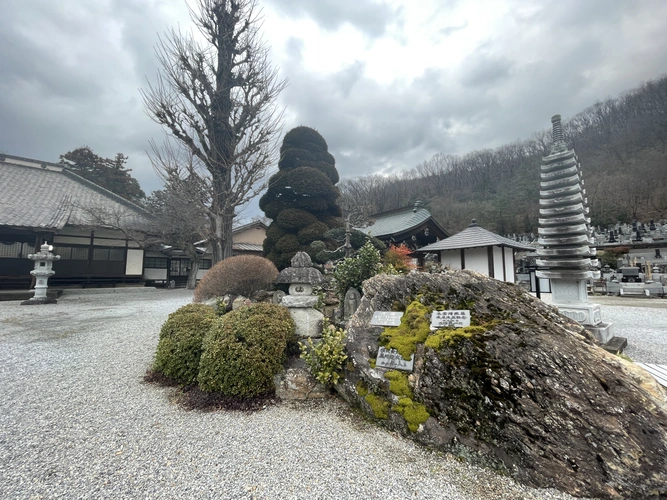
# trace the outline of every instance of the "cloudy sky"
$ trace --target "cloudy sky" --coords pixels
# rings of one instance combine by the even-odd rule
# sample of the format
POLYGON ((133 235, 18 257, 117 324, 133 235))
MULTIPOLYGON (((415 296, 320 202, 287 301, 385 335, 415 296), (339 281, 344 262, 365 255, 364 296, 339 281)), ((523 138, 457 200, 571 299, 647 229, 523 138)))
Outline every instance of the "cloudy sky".
MULTIPOLYGON (((279 100, 286 110, 284 131, 301 124, 315 128, 326 138, 342 177, 410 169, 438 152, 460 154, 530 137, 535 131, 549 127, 552 114, 560 113, 566 119, 594 103, 667 73, 667 3, 663 0, 553 0, 262 0, 265 39, 271 46, 271 58, 289 84, 279 100)), ((106 158, 120 151, 130 157, 129 164, 146 193, 160 187, 146 156, 150 138, 161 140, 162 130, 145 115, 139 90, 155 79, 158 67, 153 51, 159 35, 171 26, 191 27, 185 0, 1 0, 0 5, 0 152, 55 162, 61 154, 85 144, 106 158)))

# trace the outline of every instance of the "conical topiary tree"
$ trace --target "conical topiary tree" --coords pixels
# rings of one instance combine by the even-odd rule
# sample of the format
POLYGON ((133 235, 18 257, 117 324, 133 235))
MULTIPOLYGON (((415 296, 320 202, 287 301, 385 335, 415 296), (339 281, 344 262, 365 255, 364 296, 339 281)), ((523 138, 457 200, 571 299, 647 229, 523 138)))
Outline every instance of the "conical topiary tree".
POLYGON ((280 152, 279 171, 270 178, 268 191, 260 199, 260 207, 272 221, 268 229, 264 243, 264 255, 280 269, 287 267, 292 257, 300 250, 313 254, 310 243, 316 240, 326 240, 324 233, 331 229, 342 225, 341 210, 337 203, 340 193, 335 185, 339 179, 333 156, 329 153, 327 143, 317 131, 309 127, 299 126, 289 131, 285 136, 280 152))

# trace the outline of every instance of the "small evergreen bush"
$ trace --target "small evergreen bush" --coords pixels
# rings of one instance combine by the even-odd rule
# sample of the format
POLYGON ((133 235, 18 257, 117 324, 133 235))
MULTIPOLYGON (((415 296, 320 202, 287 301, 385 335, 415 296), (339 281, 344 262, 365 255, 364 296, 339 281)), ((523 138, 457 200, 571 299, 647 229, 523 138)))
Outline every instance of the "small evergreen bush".
POLYGON ((270 392, 274 389, 273 378, 282 368, 288 343, 294 342, 295 324, 286 308, 275 304, 259 303, 230 312, 216 321, 205 337, 203 343, 203 350, 199 367, 198 383, 201 390, 207 392, 218 392, 224 395, 245 398, 259 396, 270 392))
POLYGON ((208 270, 195 289, 194 298, 195 302, 201 302, 210 298, 223 296, 228 294, 249 297, 257 291, 270 288, 278 275, 278 270, 270 260, 262 257, 250 255, 242 255, 229 258, 219 262, 208 270))
POLYGON ((191 384, 196 383, 202 349, 202 342, 205 335, 218 318, 214 308, 203 304, 188 304, 169 315, 161 329, 153 367, 153 371, 164 375, 181 384, 191 384))
POLYGON ((349 288, 355 288, 362 291, 362 283, 377 274, 382 270, 380 253, 369 240, 359 251, 354 257, 347 258, 337 265, 334 274, 336 293, 342 299, 349 288))
POLYGON ((327 386, 331 386, 336 384, 340 378, 344 363, 347 357, 344 351, 344 347, 345 331, 330 324, 325 321, 323 328, 322 340, 315 345, 310 337, 305 344, 299 343, 301 350, 301 358, 304 359, 314 377, 322 384, 327 386))

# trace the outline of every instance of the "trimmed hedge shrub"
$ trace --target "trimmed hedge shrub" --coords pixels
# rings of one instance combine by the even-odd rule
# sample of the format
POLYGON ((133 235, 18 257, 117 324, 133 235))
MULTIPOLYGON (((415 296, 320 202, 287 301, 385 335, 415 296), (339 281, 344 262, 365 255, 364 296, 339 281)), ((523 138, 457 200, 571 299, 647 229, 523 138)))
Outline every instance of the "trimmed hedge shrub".
POLYGON ((210 298, 223 296, 228 294, 249 297, 257 291, 270 288, 278 275, 278 270, 270 260, 262 257, 251 255, 242 255, 229 258, 219 262, 208 270, 195 289, 194 298, 195 302, 201 302, 210 298))
POLYGON ((329 229, 324 223, 320 222, 315 222, 302 229, 298 232, 298 240, 301 245, 308 245, 312 242, 321 238, 324 233, 329 229))
POLYGON ((218 392, 224 395, 248 398, 266 394, 274 390, 273 376, 282 370, 287 345, 294 342, 295 324, 286 308, 275 304, 259 303, 231 312, 220 318, 212 327, 204 338, 198 378, 200 390, 208 392, 218 392))
MULTIPOLYGON (((291 259, 301 247, 307 247, 313 240, 321 240, 332 245, 323 235, 326 231, 342 224, 341 218, 342 212, 337 202, 340 196, 340 191, 335 185, 339 178, 335 165, 335 159, 327 150, 326 140, 315 130, 308 127, 300 126, 289 131, 285 136, 281 147, 277 173, 270 178, 267 192, 260 198, 259 206, 272 221, 263 247, 264 255, 275 263, 281 269, 289 265, 291 259)), ((309 253, 314 254, 311 250, 305 248, 309 253)))
POLYGON ((161 329, 153 367, 153 371, 161 373, 179 383, 186 384, 191 384, 197 381, 203 339, 205 335, 218 318, 213 307, 202 304, 189 304, 171 313, 161 329))
POLYGON ((285 253, 292 252, 296 253, 300 244, 297 236, 292 234, 287 234, 276 242, 275 246, 275 250, 281 252, 285 253))
MULTIPOLYGON (((298 209, 286 209, 281 211, 277 218, 278 226, 288 230, 300 229, 317 222, 317 218, 309 212, 298 209)), ((328 226, 327 228, 324 230, 328 230, 328 226)))

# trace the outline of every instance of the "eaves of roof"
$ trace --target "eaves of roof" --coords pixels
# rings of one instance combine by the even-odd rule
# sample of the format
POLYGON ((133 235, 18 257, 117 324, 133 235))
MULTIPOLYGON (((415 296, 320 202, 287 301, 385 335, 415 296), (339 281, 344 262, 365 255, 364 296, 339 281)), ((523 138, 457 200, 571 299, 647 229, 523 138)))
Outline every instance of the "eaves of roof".
POLYGON ((447 236, 447 233, 432 217, 429 211, 423 208, 416 209, 412 208, 383 214, 378 214, 374 216, 375 220, 373 224, 359 230, 365 233, 378 238, 393 236, 413 230, 428 221, 433 224, 447 236))
POLYGON ((418 249, 417 252, 426 252, 491 246, 501 246, 513 248, 519 250, 534 250, 535 247, 523 244, 498 235, 476 225, 472 225, 459 233, 450 237, 418 249))

